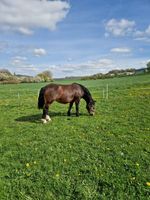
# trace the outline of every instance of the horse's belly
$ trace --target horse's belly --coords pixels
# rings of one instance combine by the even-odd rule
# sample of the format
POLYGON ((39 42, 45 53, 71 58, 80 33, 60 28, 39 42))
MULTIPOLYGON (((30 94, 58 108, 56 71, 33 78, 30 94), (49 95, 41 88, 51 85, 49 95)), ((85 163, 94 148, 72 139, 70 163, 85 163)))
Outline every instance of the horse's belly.
POLYGON ((57 99, 56 101, 60 103, 65 104, 69 103, 69 101, 62 99, 57 99))
POLYGON ((69 95, 71 96, 63 95, 55 100, 58 102, 64 104, 70 103, 73 99, 73 96, 69 95))

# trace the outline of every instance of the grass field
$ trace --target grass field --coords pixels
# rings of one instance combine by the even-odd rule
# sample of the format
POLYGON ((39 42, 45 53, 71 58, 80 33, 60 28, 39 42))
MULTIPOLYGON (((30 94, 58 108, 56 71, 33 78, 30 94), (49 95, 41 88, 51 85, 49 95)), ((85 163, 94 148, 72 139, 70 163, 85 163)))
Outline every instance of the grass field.
MULTIPOLYGON (((80 200, 112 200, 121 200, 150 199, 150 75, 137 76, 101 80, 77 81, 84 85, 91 91, 93 98, 97 100, 96 107, 96 115, 93 117, 89 116, 85 108, 85 103, 82 99, 80 106, 80 117, 75 117, 74 110, 72 117, 67 117, 66 113, 69 106, 56 103, 51 104, 50 115, 53 121, 43 125, 40 120, 42 111, 37 109, 37 97, 39 89, 46 84, 29 84, 7 85, 0 85, 0 178, 0 200, 17 200, 71 200, 75 199, 80 200), (107 83, 109 89, 108 98, 105 99, 107 83)), ((68 83, 72 81, 59 81, 59 82, 68 83)))

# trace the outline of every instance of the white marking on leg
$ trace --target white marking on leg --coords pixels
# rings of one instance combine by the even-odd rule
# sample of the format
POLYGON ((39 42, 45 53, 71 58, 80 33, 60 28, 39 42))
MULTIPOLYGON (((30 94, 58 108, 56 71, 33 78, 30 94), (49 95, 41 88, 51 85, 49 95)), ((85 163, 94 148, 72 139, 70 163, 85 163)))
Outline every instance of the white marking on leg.
POLYGON ((49 115, 46 115, 46 119, 47 121, 51 121, 51 119, 49 115))
POLYGON ((44 119, 42 118, 41 120, 44 124, 47 123, 46 119, 44 119))

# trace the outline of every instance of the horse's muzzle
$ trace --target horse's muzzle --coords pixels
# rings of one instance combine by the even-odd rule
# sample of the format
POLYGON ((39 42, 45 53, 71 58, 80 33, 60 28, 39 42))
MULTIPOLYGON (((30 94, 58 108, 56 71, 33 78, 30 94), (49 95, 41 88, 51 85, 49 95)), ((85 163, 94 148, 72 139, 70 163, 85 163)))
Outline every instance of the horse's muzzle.
POLYGON ((94 116, 94 114, 96 113, 92 112, 91 111, 90 116, 94 116))

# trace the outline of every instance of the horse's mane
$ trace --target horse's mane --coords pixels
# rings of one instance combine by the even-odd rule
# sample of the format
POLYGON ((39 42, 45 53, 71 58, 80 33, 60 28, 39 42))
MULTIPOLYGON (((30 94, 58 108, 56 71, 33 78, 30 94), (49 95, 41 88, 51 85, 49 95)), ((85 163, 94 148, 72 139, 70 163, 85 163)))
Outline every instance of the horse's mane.
POLYGON ((84 86, 80 84, 76 83, 76 84, 80 86, 84 92, 84 94, 83 98, 87 100, 91 100, 92 98, 91 94, 88 89, 84 86))

